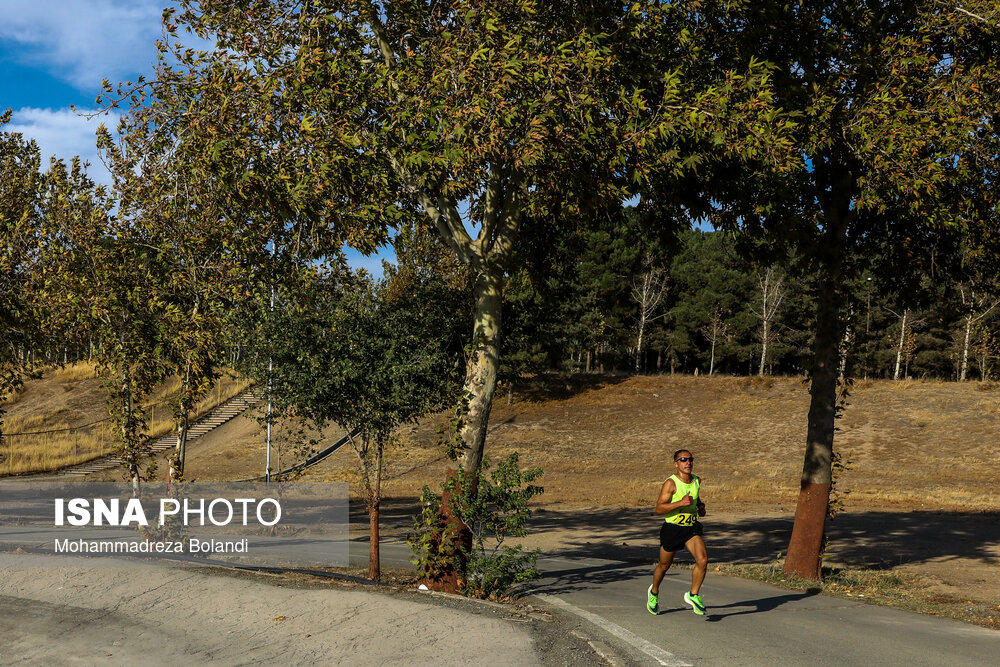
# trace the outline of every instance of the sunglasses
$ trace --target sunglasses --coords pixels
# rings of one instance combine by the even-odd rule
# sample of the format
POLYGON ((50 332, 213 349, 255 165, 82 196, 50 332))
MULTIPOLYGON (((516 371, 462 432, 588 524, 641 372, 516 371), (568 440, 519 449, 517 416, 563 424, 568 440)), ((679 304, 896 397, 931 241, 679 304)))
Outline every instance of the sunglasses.
POLYGON ((689 457, 679 457, 675 460, 677 461, 682 462, 691 462, 695 461, 693 456, 689 457))

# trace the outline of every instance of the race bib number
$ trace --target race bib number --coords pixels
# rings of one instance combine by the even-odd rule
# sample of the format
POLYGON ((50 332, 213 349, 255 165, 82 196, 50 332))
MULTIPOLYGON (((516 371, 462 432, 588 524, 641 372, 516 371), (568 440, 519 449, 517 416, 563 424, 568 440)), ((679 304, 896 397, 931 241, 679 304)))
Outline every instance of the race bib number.
POLYGON ((696 518, 694 514, 688 514, 679 514, 674 517, 671 517, 671 522, 677 525, 686 526, 691 526, 695 524, 696 518))

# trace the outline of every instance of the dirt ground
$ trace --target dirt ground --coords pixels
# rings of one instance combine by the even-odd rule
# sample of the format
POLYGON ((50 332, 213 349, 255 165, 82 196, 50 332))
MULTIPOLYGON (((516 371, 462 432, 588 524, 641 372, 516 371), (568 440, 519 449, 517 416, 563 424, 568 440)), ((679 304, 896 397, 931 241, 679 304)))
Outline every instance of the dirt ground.
MULTIPOLYGON (((715 562, 764 563, 774 561, 788 544, 804 450, 808 389, 799 379, 668 376, 620 377, 588 376, 516 387, 511 406, 501 391, 493 410, 487 452, 494 458, 519 451, 523 467, 541 466, 545 493, 538 498, 528 544, 549 553, 591 555, 648 563, 655 559, 657 520, 651 510, 662 481, 671 473, 671 452, 682 447, 693 451, 710 515, 704 519, 710 556, 715 562)), ((982 390, 977 383, 857 381, 835 438, 846 465, 835 481, 845 508, 829 525, 828 563, 898 569, 918 574, 945 600, 1000 603, 1000 390, 982 390)), ((448 415, 437 415, 405 429, 386 455, 383 510, 386 536, 401 539, 410 527, 422 485, 438 485, 449 465, 438 445, 438 427, 448 415)), ((188 477, 205 481, 248 478, 264 473, 264 438, 260 424, 240 417, 189 446, 188 477)), ((305 475, 304 481, 349 481, 353 492, 360 489, 356 456, 347 446, 305 475)), ((301 458, 286 426, 274 432, 275 455, 283 466, 301 458)), ((330 431, 323 442, 335 440, 341 432, 330 431)))

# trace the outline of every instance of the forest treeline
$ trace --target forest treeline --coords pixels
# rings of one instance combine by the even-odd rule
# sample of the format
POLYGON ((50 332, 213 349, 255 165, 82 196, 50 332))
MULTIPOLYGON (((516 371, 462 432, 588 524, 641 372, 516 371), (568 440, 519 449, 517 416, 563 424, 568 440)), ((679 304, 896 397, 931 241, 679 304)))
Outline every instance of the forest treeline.
MULTIPOLYGON (((557 268, 542 279, 534 278, 530 266, 514 274, 505 293, 510 318, 503 346, 503 372, 513 380, 525 373, 557 371, 588 372, 641 372, 809 375, 816 319, 816 275, 796 263, 753 264, 741 250, 738 236, 708 227, 683 230, 665 242, 651 243, 641 235, 636 208, 624 208, 616 218, 605 220, 606 229, 579 230, 561 241, 544 260, 557 268)), ((844 330, 840 348, 842 376, 899 379, 910 377, 961 380, 994 378, 1000 349, 1000 291, 995 281, 962 278, 960 257, 938 258, 903 288, 873 276, 874 266, 860 272, 847 288, 844 330)), ((958 244, 950 252, 963 252, 958 244)))

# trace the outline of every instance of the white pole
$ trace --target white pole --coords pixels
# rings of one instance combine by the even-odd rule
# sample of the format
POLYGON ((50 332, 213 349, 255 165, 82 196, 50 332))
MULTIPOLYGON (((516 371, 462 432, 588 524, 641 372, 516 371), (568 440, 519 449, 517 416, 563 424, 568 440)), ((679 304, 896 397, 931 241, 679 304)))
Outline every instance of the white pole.
MULTIPOLYGON (((265 480, 266 484, 270 484, 271 470, 271 428, 272 406, 272 383, 273 357, 269 357, 267 397, 267 413, 266 436, 267 441, 266 446, 266 463, 265 480)), ((273 314, 274 304, 274 288, 273 285, 271 289, 270 306, 270 310, 273 314)))
POLYGON ((265 478, 266 484, 270 484, 271 462, 271 417, 272 413, 271 390, 272 387, 270 375, 273 367, 273 360, 269 359, 268 395, 266 434, 267 441, 266 454, 266 467, 265 478))

